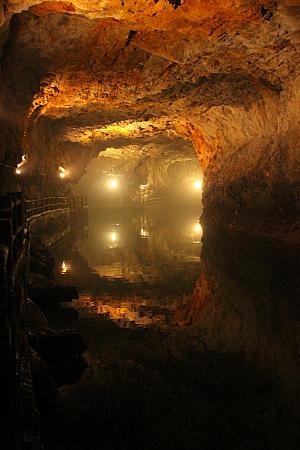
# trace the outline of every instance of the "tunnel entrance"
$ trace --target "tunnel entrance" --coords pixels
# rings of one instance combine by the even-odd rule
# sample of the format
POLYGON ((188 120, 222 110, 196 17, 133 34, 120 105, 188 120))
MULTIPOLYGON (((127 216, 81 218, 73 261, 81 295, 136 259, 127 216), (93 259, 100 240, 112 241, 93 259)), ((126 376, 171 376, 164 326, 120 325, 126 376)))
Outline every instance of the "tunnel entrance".
MULTIPOLYGON (((155 205, 163 210, 167 207, 173 207, 181 209, 198 209, 199 217, 202 209, 201 205, 203 174, 199 164, 199 160, 190 141, 179 138, 168 139, 164 138, 150 143, 140 143, 118 147, 109 147, 100 152, 97 157, 90 161, 84 174, 78 184, 78 192, 88 197, 90 211, 105 209, 144 209, 155 205)), ((165 210, 164 215, 168 214, 165 210)))

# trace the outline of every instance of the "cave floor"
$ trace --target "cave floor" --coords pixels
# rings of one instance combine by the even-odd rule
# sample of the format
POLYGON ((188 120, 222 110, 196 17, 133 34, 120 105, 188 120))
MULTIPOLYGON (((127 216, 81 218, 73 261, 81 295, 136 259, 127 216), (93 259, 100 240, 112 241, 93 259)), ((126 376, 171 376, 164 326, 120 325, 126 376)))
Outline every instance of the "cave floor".
MULTIPOLYGON (((299 252, 274 243, 204 230, 198 224, 199 211, 163 219, 160 213, 140 211, 130 215, 99 210, 88 223, 81 224, 70 238, 53 251, 56 263, 57 279, 63 283, 77 286, 81 296, 69 306, 80 313, 73 325, 82 335, 88 346, 85 356, 88 366, 79 384, 61 387, 56 401, 43 415, 43 431, 46 450, 90 450, 100 448, 109 450, 144 449, 197 449, 216 450, 297 449, 300 441, 298 401, 299 357, 298 352, 299 308, 297 304, 299 252)), ((62 327, 64 315, 50 319, 52 327, 62 327)))

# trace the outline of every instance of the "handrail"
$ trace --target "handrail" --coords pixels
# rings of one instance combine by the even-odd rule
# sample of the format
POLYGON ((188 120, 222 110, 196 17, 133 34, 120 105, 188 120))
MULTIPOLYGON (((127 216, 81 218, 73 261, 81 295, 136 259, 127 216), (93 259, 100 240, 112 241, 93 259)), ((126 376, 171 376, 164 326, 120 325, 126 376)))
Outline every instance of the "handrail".
POLYGON ((25 208, 26 222, 29 222, 33 219, 54 211, 56 211, 68 209, 81 208, 86 206, 86 198, 82 196, 72 197, 60 196, 55 197, 43 197, 38 199, 26 200, 25 203, 25 208))
POLYGON ((20 255, 24 252, 26 244, 29 222, 33 219, 54 211, 65 210, 75 210, 79 208, 83 208, 87 206, 87 197, 66 197, 62 196, 54 197, 47 197, 29 200, 24 200, 23 196, 21 192, 8 193, 0 196, 0 244, 6 245, 9 250, 8 261, 8 267, 12 274, 20 255))

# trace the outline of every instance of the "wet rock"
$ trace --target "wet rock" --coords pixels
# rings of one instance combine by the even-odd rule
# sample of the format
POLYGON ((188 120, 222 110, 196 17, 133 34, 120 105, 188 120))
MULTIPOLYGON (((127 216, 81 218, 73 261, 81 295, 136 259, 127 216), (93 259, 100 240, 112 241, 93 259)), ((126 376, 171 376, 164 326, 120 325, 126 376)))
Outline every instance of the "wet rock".
POLYGON ((32 352, 30 361, 32 378, 33 388, 36 405, 40 409, 44 409, 48 407, 52 404, 57 396, 57 388, 53 378, 49 370, 47 363, 40 358, 35 352, 32 352))
POLYGON ((52 265, 49 261, 40 259, 34 259, 32 258, 30 262, 30 271, 33 272, 37 273, 46 277, 54 279, 53 278, 53 272, 52 265))
POLYGON ((28 298, 24 306, 24 313, 25 325, 27 330, 44 329, 50 328, 49 327, 49 326, 46 316, 38 306, 38 305, 33 302, 28 298))
POLYGON ((54 282, 53 280, 48 278, 47 276, 33 272, 30 272, 28 278, 29 286, 33 287, 48 286, 54 284, 54 282))
POLYGON ((39 354, 43 360, 47 362, 49 369, 57 385, 78 383, 86 367, 86 363, 82 356, 87 347, 80 335, 76 330, 66 330, 56 331, 44 330, 30 336, 30 344, 39 354))
POLYGON ((78 293, 76 287, 71 286, 59 285, 49 285, 45 287, 30 287, 30 295, 33 301, 39 305, 44 307, 47 306, 51 306, 52 303, 69 302, 78 298, 78 293))

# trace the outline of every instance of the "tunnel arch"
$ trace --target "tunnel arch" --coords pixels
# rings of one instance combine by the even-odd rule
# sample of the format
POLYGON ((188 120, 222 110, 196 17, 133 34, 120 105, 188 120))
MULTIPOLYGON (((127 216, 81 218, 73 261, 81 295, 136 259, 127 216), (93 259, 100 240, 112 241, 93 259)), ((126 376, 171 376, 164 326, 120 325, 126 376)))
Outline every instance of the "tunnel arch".
MULTIPOLYGON (((2 12, 2 39, 4 43, 1 63, 0 116, 5 131, 1 146, 1 158, 16 165, 24 154, 31 154, 36 177, 45 171, 42 154, 52 167, 57 166, 64 150, 67 165, 76 159, 82 167, 101 140, 120 137, 133 139, 141 135, 153 136, 162 132, 187 137, 193 142, 205 175, 204 202, 206 219, 241 229, 264 233, 269 222, 274 224, 274 236, 296 240, 299 233, 299 144, 298 140, 299 86, 296 6, 283 1, 261 5, 257 0, 211 5, 193 0, 187 0, 174 9, 172 4, 166 0, 150 5, 144 1, 142 13, 132 1, 123 8, 118 2, 104 3, 99 1, 93 10, 82 0, 71 2, 8 2, 2 12), (15 136, 11 143, 8 130, 13 128, 15 136), (89 145, 88 156, 82 154, 89 145), (252 36, 259 36, 259 40, 255 43, 252 36)), ((12 177, 10 181, 20 183, 12 177)))
MULTIPOLYGON (((114 173, 122 185, 123 197, 125 196, 125 190, 128 190, 127 194, 138 203, 143 202, 144 204, 153 196, 162 195, 166 188, 171 196, 171 185, 176 186, 177 195, 184 186, 183 180, 193 172, 194 179, 197 173, 197 179, 202 179, 202 173, 199 166, 199 162, 190 141, 177 137, 170 137, 161 135, 154 138, 141 138, 119 146, 112 146, 108 144, 107 148, 99 152, 94 159, 90 159, 78 184, 79 193, 99 197, 99 189, 102 190, 97 179, 105 178, 104 174, 108 175, 114 173), (170 167, 178 164, 182 166, 185 163, 191 165, 183 168, 186 170, 173 173, 173 176, 169 171, 170 167), (139 191, 143 188, 143 192, 139 191)), ((201 191, 199 191, 199 199, 201 199, 201 191)))

